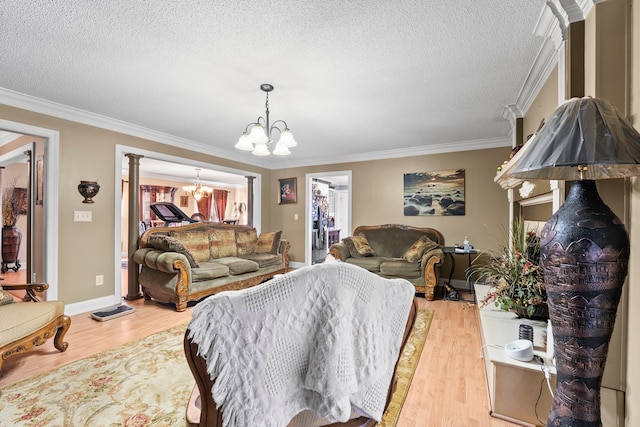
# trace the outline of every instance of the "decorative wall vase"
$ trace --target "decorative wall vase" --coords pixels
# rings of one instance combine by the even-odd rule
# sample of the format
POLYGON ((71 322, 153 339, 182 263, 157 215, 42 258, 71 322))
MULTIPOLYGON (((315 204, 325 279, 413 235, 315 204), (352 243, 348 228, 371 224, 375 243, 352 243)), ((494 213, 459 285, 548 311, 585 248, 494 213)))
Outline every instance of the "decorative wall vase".
POLYGON ((95 202, 91 199, 99 193, 100 186, 97 182, 93 181, 82 181, 78 186, 78 190, 80 194, 84 197, 83 203, 93 203, 95 202))
POLYGON ((557 371, 557 385, 547 426, 602 427, 600 389, 608 351, 629 259, 629 238, 625 227, 616 216, 604 203, 598 194, 594 180, 575 181, 564 205, 552 216, 543 229, 541 239, 541 263, 543 267, 553 336, 557 371))
POLYGON ((0 269, 3 274, 9 270, 8 264, 14 263, 14 267, 10 268, 17 272, 20 269, 21 265, 18 259, 22 236, 20 230, 15 226, 4 226, 2 229, 2 265, 0 269))

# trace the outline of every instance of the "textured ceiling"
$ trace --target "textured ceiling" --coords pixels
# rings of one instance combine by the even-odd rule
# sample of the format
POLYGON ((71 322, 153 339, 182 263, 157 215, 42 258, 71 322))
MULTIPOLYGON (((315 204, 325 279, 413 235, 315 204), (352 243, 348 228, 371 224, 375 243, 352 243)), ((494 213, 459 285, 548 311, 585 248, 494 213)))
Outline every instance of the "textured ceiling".
POLYGON ((532 33, 546 0, 440 0, 316 1, 282 0, 258 1, 220 0, 111 0, 107 2, 55 0, 7 0, 0 2, 0 87, 177 137, 223 157, 275 168, 290 165, 333 163, 340 159, 354 160, 413 152, 434 147, 441 151, 462 142, 497 146, 510 144, 510 123, 502 117, 505 106, 515 104, 544 41, 532 33), (264 113, 264 94, 258 88, 264 81, 276 86, 270 97, 271 120, 285 119, 299 144, 288 157, 259 158, 232 148, 246 125, 264 113))

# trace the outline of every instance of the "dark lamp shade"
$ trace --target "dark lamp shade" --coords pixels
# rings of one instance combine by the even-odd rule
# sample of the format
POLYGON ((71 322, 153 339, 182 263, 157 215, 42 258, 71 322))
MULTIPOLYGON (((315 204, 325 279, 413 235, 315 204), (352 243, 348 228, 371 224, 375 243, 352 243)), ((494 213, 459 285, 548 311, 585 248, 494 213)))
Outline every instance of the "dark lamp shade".
POLYGON ((603 99, 585 97, 571 99, 559 106, 550 119, 535 137, 526 144, 532 144, 513 168, 509 176, 516 178, 564 180, 617 178, 640 175, 640 134, 620 112, 609 102, 603 99), (587 166, 581 177, 578 170, 578 166, 587 166))

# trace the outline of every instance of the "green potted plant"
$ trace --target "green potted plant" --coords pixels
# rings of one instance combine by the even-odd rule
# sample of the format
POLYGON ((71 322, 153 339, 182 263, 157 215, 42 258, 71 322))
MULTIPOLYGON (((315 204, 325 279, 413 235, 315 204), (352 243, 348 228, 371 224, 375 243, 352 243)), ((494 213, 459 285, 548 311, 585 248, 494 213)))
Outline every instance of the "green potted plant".
MULTIPOLYGON (((511 311, 520 317, 525 317, 539 319, 548 319, 547 297, 544 282, 542 268, 539 264, 540 239, 535 231, 524 232, 523 222, 520 218, 514 221, 510 244, 504 245, 499 252, 488 252, 489 260, 483 264, 474 266, 474 270, 478 273, 479 281, 491 286, 490 290, 481 301, 480 306, 483 307, 492 302, 503 311, 511 311)), ((476 260, 482 259, 487 257, 480 257, 476 260)))

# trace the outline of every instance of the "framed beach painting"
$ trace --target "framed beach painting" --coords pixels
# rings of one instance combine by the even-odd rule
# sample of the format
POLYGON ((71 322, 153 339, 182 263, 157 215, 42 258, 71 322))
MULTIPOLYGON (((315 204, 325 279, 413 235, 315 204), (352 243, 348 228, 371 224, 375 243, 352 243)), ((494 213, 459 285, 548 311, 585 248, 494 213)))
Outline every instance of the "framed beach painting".
POLYGON ((456 170, 445 170, 428 172, 408 173, 404 174, 404 216, 465 216, 465 168, 456 170))
POLYGON ((288 204, 297 203, 297 178, 294 177, 292 178, 279 179, 279 195, 278 204, 288 204))

